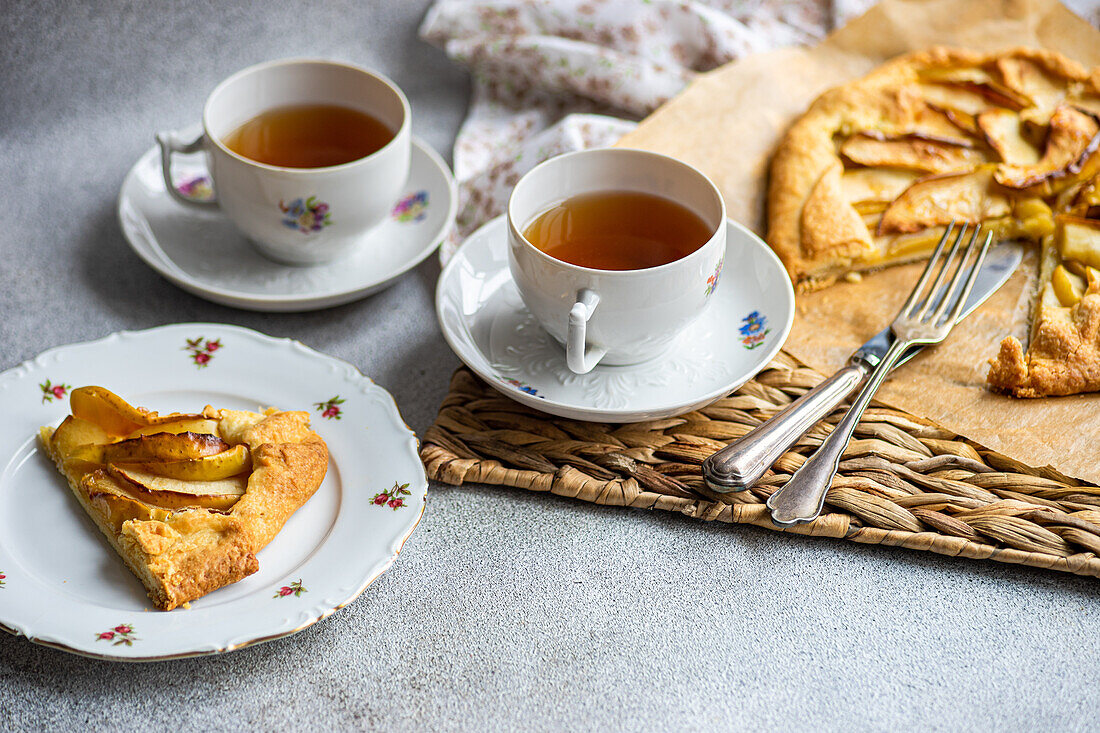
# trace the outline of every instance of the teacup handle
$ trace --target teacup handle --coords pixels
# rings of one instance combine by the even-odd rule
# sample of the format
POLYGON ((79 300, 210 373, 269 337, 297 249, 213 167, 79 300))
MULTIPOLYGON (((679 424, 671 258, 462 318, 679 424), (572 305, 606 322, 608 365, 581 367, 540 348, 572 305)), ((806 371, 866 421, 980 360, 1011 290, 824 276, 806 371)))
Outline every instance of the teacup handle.
POLYGON ((583 374, 590 372, 606 354, 606 348, 591 346, 586 343, 586 327, 596 308, 600 299, 598 294, 588 289, 578 290, 576 301, 569 312, 566 345, 567 367, 576 374, 583 374))
POLYGON ((176 201, 186 205, 198 208, 208 209, 217 207, 216 197, 211 199, 203 200, 193 199, 183 195, 175 186, 171 174, 171 162, 173 153, 189 154, 199 152, 203 149, 205 134, 201 134, 195 139, 189 142, 181 141, 174 132, 165 132, 156 134, 156 140, 160 149, 162 174, 167 191, 176 201))

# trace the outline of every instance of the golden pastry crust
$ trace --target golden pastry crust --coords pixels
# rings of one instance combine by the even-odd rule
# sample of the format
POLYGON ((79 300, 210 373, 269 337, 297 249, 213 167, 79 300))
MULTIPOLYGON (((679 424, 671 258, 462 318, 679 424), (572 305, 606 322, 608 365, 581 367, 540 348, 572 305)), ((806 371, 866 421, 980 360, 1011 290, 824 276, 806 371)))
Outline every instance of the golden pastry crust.
POLYGON ((1009 336, 1002 341, 998 356, 992 360, 988 380, 991 386, 1019 397, 1035 397, 1067 395, 1100 390, 1100 292, 1090 292, 1073 308, 1060 308, 1044 314, 1038 322, 1026 353, 1017 338, 1009 336))
MULTIPOLYGON (((135 500, 132 488, 110 471, 81 460, 70 445, 59 445, 54 428, 42 427, 39 438, 45 450, 68 481, 73 494, 110 543, 145 586, 155 607, 167 611, 250 575, 258 569, 257 553, 273 539, 288 519, 319 487, 327 470, 328 452, 323 440, 309 428, 309 413, 268 410, 264 414, 216 409, 207 406, 202 417, 216 422, 218 433, 230 446, 247 445, 252 465, 243 494, 228 510, 195 506, 168 508, 135 500)), ((139 411, 148 418, 161 418, 155 413, 139 411)))
POLYGON ((245 494, 230 511, 230 516, 237 520, 247 534, 253 551, 258 552, 276 536, 290 516, 312 496, 320 485, 327 471, 328 457, 327 447, 319 435, 309 429, 309 414, 305 412, 282 412, 271 410, 261 414, 216 409, 207 405, 202 415, 220 421, 222 436, 232 443, 237 442, 250 446, 253 468, 245 494))
MULTIPOLYGON (((1100 220, 1100 196, 1080 201, 1100 177, 1100 69, 1089 71, 1076 62, 1049 50, 1019 48, 990 53, 937 47, 894 59, 862 78, 827 91, 789 129, 773 156, 768 193, 768 242, 781 258, 799 292, 822 288, 847 275, 926 257, 950 221, 980 222, 999 239, 1022 238, 1060 248, 1061 224, 1055 221, 1064 214, 1100 220)), ((1051 293, 1052 266, 1042 273, 1028 352, 1016 339, 1006 339, 988 377, 990 385, 1018 396, 1058 395, 1100 390, 1100 338, 1096 326, 1100 301, 1079 280, 1068 300, 1066 282, 1060 282, 1061 301, 1051 293)), ((1099 263, 1080 253, 1063 257, 1062 263, 1078 270, 1099 263)))

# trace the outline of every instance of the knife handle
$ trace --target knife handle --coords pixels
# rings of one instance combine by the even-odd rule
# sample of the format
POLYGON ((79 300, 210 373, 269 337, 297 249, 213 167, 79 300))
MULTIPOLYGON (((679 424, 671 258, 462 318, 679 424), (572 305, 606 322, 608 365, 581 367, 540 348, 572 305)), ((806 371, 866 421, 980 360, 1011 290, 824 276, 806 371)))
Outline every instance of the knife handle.
POLYGON ((793 446, 812 426, 835 410, 864 381, 871 369, 861 360, 853 359, 849 364, 794 401, 780 412, 745 435, 709 457, 703 462, 703 472, 708 488, 720 494, 747 490, 753 486, 779 457, 793 446))

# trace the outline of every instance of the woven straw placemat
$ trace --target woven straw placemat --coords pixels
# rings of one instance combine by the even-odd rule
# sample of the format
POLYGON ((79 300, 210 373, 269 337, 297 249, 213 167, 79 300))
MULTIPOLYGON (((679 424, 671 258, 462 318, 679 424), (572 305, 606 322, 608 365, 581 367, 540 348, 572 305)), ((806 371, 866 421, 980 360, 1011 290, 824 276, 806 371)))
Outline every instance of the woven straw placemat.
POLYGON ((868 408, 845 454, 820 518, 811 523, 781 530, 771 523, 765 501, 822 441, 844 413, 839 410, 814 429, 749 492, 717 495, 706 488, 699 468, 705 457, 752 429, 823 379, 821 375, 782 352, 763 372, 732 394, 700 410, 673 418, 623 425, 591 423, 550 416, 510 400, 463 368, 455 373, 437 419, 424 436, 421 456, 431 478, 453 485, 472 482, 503 485, 561 495, 600 504, 675 511, 700 519, 753 524, 774 530, 910 548, 976 559, 989 559, 1100 577, 1100 487, 1076 481, 1047 468, 1032 468, 907 413, 884 406, 868 408))

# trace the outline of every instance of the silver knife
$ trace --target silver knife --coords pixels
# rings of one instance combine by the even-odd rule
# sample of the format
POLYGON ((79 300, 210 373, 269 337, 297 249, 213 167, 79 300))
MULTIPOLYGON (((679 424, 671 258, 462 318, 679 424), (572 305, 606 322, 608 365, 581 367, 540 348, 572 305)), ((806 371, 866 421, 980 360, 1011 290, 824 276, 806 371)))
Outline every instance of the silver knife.
MULTIPOLYGON (((866 342, 850 356, 846 366, 744 436, 707 458, 703 464, 703 472, 708 488, 719 493, 743 491, 752 487, 775 461, 792 446, 814 425, 843 403, 875 367, 888 350, 893 338, 891 330, 888 326, 866 342)), ((989 252, 959 319, 964 318, 1001 286, 1017 268, 1023 256, 1023 246, 1017 243, 1002 243, 989 252)), ((905 363, 924 347, 915 345, 899 360, 898 365, 905 363)))

